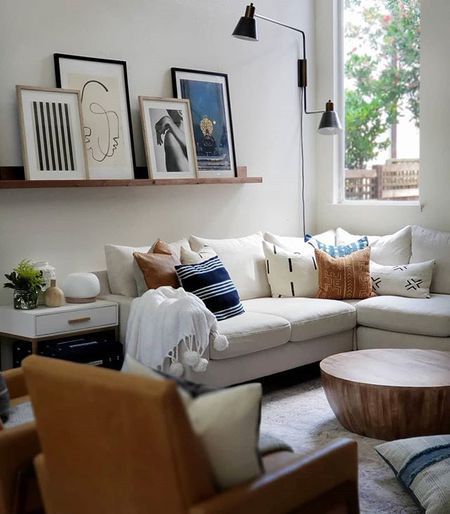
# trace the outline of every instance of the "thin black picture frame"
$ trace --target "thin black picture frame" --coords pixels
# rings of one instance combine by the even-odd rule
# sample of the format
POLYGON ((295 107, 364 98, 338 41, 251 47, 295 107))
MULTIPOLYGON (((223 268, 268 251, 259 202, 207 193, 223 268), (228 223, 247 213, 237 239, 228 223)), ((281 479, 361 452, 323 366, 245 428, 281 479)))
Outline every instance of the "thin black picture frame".
POLYGON ((124 83, 126 100, 127 114, 129 129, 132 164, 134 177, 136 177, 136 161, 134 145, 133 127, 132 125, 131 108, 129 91, 127 67, 127 62, 122 60, 108 59, 102 58, 59 53, 53 53, 55 73, 56 87, 61 88, 61 76, 60 59, 68 59, 112 64, 117 65, 121 65, 123 68, 124 83))
MULTIPOLYGON (((232 162, 234 169, 234 176, 237 177, 237 164, 235 146, 233 125, 231 107, 231 99, 229 87, 228 74, 219 72, 182 68, 172 67, 171 72, 173 96, 177 98, 182 98, 177 86, 177 74, 178 72, 221 77, 224 79, 226 93, 228 102, 227 103, 228 116, 230 128, 231 148, 232 146, 233 156, 232 162)), ((199 171, 200 175, 204 171, 199 171)))

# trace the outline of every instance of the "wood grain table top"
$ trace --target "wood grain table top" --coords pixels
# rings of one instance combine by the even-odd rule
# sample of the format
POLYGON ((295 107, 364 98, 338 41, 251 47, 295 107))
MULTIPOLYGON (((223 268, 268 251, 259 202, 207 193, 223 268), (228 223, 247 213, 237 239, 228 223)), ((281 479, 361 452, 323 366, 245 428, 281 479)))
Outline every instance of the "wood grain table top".
POLYGON ((365 384, 393 387, 412 387, 416 388, 429 387, 450 387, 450 351, 442 351, 415 349, 370 349, 341 353, 327 357, 320 364, 320 368, 324 373, 343 380, 365 384))

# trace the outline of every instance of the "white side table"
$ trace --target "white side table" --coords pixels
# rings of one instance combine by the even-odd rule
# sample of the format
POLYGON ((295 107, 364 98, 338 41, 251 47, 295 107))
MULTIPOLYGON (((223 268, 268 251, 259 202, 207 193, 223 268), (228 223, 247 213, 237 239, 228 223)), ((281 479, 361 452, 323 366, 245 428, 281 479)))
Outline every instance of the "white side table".
POLYGON ((30 310, 17 310, 9 306, 0 306, 0 336, 18 340, 30 342, 32 353, 37 353, 38 342, 56 340, 66 336, 86 334, 103 331, 107 329, 114 329, 116 338, 118 337, 118 304, 110 301, 99 300, 91 303, 81 304, 66 304, 58 308, 40 307, 30 310))

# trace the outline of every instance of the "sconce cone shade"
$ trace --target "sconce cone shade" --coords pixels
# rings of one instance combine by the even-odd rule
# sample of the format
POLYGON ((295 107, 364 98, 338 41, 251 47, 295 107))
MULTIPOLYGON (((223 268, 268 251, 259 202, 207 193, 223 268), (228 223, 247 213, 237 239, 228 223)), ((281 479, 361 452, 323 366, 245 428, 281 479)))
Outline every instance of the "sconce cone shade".
POLYGON ((255 7, 251 4, 246 7, 245 16, 241 17, 234 30, 232 34, 234 37, 250 41, 258 41, 256 23, 254 16, 255 11, 255 7))
POLYGON ((329 100, 326 105, 326 109, 322 116, 318 129, 318 132, 323 135, 335 135, 339 133, 342 129, 337 113, 334 110, 334 103, 329 100))

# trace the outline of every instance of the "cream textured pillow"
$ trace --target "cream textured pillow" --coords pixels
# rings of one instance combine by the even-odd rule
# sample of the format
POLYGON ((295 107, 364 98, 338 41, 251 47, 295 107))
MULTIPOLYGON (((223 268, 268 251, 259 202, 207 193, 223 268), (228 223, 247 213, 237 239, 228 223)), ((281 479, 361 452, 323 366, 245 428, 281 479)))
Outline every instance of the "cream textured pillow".
POLYGON ((258 449, 260 417, 261 409, 262 389, 260 384, 253 383, 204 394, 190 401, 186 407, 195 433, 199 436, 207 452, 216 482, 219 488, 225 489, 258 477, 263 471, 258 449))
POLYGON ((263 297, 269 297, 271 294, 265 271, 265 259, 262 244, 263 239, 261 233, 257 233, 246 237, 230 239, 206 239, 195 236, 191 236, 189 240, 193 251, 197 252, 205 246, 212 248, 216 253, 222 262, 229 274, 239 293, 241 300, 263 297))
POLYGON ((137 297, 137 290, 133 270, 133 264, 134 260, 133 253, 138 252, 145 253, 149 251, 150 246, 139 247, 135 247, 112 245, 105 245, 105 254, 107 271, 110 288, 112 294, 117 294, 132 297, 137 297))
POLYGON ((310 246, 305 242, 303 237, 281 236, 276 235, 269 232, 264 232, 264 240, 269 243, 271 243, 284 250, 292 252, 299 252, 301 253, 305 251, 305 247, 310 246))
POLYGON ((336 230, 336 246, 347 245, 357 241, 363 237, 367 237, 369 244, 369 246, 373 244, 380 239, 380 236, 356 235, 348 232, 339 226, 336 230))
POLYGON ((215 251, 211 248, 207 246, 203 246, 198 252, 194 252, 193 250, 182 247, 181 250, 181 264, 196 264, 202 261, 202 260, 206 260, 217 255, 215 251))
MULTIPOLYGON (((261 384, 247 384, 202 394, 196 398, 192 398, 186 391, 178 387, 178 391, 187 411, 193 429, 200 439, 206 451, 217 484, 220 489, 225 489, 255 478, 261 474, 263 470, 258 448, 262 392, 261 384)), ((136 374, 158 380, 165 380, 161 376, 134 359, 127 354, 124 364, 123 371, 136 374)))
POLYGON ((412 252, 410 262, 413 263, 434 259, 436 261, 436 265, 431 286, 431 291, 437 293, 450 294, 450 233, 434 230, 419 226, 412 226, 412 252))
MULTIPOLYGON (((150 250, 151 246, 135 247, 113 245, 109 244, 104 246, 109 285, 112 293, 132 297, 138 296, 138 292, 134 275, 133 265, 134 261, 133 252, 146 253, 150 250)), ((180 259, 181 246, 189 248, 189 243, 186 238, 168 244, 172 251, 173 255, 180 259)))
POLYGON ((407 226, 393 234, 380 237, 378 240, 369 245, 371 249, 371 260, 379 264, 388 265, 406 264, 409 262, 411 254, 411 226, 407 226))
MULTIPOLYGON (((411 226, 406 226, 394 234, 383 236, 367 236, 371 250, 371 259, 379 264, 386 265, 408 264, 411 254, 411 226)), ((349 244, 359 239, 364 236, 351 234, 340 227, 336 231, 336 240, 338 245, 345 244, 349 244)))
POLYGON ((266 259, 266 270, 273 297, 316 297, 318 290, 318 275, 317 266, 314 254, 314 250, 311 245, 305 244, 302 253, 295 253, 289 252, 273 244, 263 241, 263 248, 266 259))
POLYGON ((408 297, 413 298, 430 298, 430 286, 432 278, 435 261, 433 260, 421 263, 387 266, 380 265, 374 262, 370 262, 370 272, 372 283, 372 289, 378 295, 391 295, 408 297))

